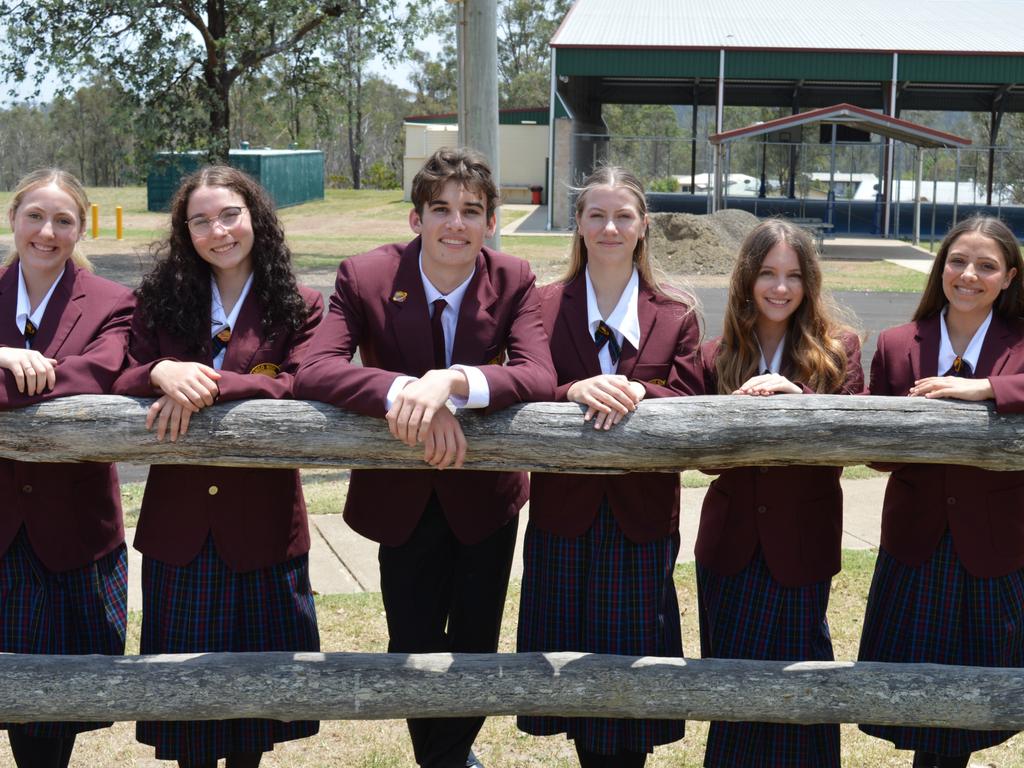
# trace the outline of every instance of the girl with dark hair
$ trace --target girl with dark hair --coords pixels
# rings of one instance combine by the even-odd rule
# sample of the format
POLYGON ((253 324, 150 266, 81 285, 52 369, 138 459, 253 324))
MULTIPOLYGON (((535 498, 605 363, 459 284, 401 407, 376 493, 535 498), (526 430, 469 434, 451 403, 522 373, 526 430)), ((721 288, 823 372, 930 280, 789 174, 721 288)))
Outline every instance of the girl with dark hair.
MULTIPOLYGON (((777 660, 830 660, 834 658, 826 615, 831 577, 839 571, 842 515, 841 469, 826 467, 744 467, 722 471, 706 493, 695 549, 702 657, 777 660)), ((859 394, 863 388, 859 338, 838 322, 822 289, 821 273, 813 243, 805 231, 781 219, 759 223, 742 244, 732 275, 722 337, 705 344, 700 352, 706 393, 763 396, 779 394, 859 394)), ((711 722, 703 765, 768 768, 839 767, 839 725, 800 726, 745 722, 711 722)))
MULTIPOLYGON (((4 498, 0 526, 0 652, 30 654, 123 654, 126 633, 127 561, 117 473, 112 463, 40 463, 0 459, 0 497, 4 498)), ((16 189, 7 214, 14 234, 14 252, 0 271, 0 410, 17 408, 68 395, 108 393, 124 362, 133 302, 129 289, 94 275, 77 245, 84 232, 88 203, 84 189, 75 177, 58 169, 44 169, 25 176, 16 189)), ((4 723, 18 768, 62 768, 68 764, 78 733, 111 725, 87 722, 4 723)))
MULTIPOLYGON (((172 202, 170 236, 160 249, 162 258, 140 286, 129 351, 129 367, 114 385, 117 393, 158 398, 147 413, 147 428, 156 428, 157 439, 185 437, 191 416, 216 401, 291 397, 292 380, 323 312, 322 296, 295 283, 289 250, 269 196, 254 180, 234 168, 213 165, 184 179, 172 202)), ((143 553, 143 605, 141 653, 318 651, 319 640, 308 574, 309 535, 298 470, 186 466, 152 466, 149 474, 134 545, 143 553)), ((138 723, 137 738, 156 747, 158 759, 176 759, 181 766, 213 766, 224 756, 230 768, 254 767, 274 743, 315 734, 318 723, 238 719, 225 721, 138 723)))
MULTIPOLYGON (((868 600, 859 654, 860 660, 1024 668, 1024 471, 999 472, 954 465, 890 465, 879 468, 891 470, 883 506, 880 548, 868 600)), ((954 226, 943 240, 912 323, 882 331, 871 367, 870 394, 993 402, 997 413, 1024 413, 1024 266, 1016 237, 1004 223, 992 217, 973 217, 954 226)), ((968 764, 972 752, 1006 741, 1014 732, 862 725, 864 732, 892 741, 898 749, 914 749, 914 767, 961 768, 968 764)))
MULTIPOLYGON (((681 657, 683 653, 676 593, 672 574, 679 546, 679 475, 637 472, 619 476, 532 473, 529 522, 526 538, 518 636, 518 651, 568 651, 681 657)), ((586 405, 583 420, 608 431, 645 398, 692 394, 696 385, 691 360, 699 344, 699 328, 693 300, 658 283, 648 253, 648 217, 644 191, 637 177, 621 169, 603 166, 585 181, 576 203, 576 225, 569 273, 561 282, 541 288, 542 311, 557 375, 556 398, 586 405)), ((682 738, 683 721, 545 717, 519 717, 519 728, 538 736, 563 732, 574 741, 581 767, 642 767, 655 746, 682 738)))

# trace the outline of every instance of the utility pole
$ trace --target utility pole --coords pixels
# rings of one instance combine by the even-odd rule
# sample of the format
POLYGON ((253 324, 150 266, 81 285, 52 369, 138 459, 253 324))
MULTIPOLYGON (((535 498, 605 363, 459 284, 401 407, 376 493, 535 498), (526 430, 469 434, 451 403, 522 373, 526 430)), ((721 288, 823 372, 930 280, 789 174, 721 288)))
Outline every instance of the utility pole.
MULTIPOLYGON (((498 133, 497 6, 497 0, 456 0, 458 7, 458 24, 457 35, 458 57, 459 140, 461 146, 476 149, 486 157, 492 169, 494 180, 500 191, 500 155, 498 133)), ((491 248, 500 249, 500 209, 498 210, 495 234, 487 243, 491 248)))

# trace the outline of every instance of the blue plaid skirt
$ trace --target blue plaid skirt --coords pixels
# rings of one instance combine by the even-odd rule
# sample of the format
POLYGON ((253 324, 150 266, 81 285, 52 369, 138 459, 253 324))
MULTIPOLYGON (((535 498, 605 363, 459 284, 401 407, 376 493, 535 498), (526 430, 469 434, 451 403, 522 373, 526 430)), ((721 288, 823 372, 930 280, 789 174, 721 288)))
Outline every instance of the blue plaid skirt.
MULTIPOLYGON (((319 641, 313 596, 308 577, 308 555, 303 555, 283 563, 245 573, 234 572, 219 558, 211 536, 193 562, 181 568, 147 557, 142 561, 143 621, 140 649, 142 654, 210 652, 319 651, 319 641)), ((190 763, 208 762, 235 752, 262 752, 272 750, 275 743, 313 735, 320 728, 317 721, 284 722, 264 719, 237 719, 213 721, 138 722, 137 740, 155 747, 158 760, 175 759, 190 763)))
MULTIPOLYGON (((639 545, 625 538, 605 499, 591 528, 581 537, 565 538, 542 531, 531 522, 526 533, 518 634, 518 652, 574 651, 620 655, 677 657, 683 656, 678 604, 672 576, 679 545, 674 536, 639 545)), ((602 754, 653 751, 654 746, 683 738, 684 721, 519 716, 518 728, 534 735, 564 733, 586 750, 602 754)))
MULTIPOLYGON (((905 566, 883 550, 879 551, 867 605, 859 655, 861 661, 924 663, 992 667, 1024 667, 1024 569, 996 578, 976 578, 966 571, 956 554, 951 535, 947 529, 934 553, 924 564, 914 567, 905 566)), ((864 732, 893 742, 897 748, 947 755, 962 755, 1001 743, 1014 735, 1014 731, 985 731, 895 726, 860 725, 864 732)))
MULTIPOLYGON (((720 576, 696 564, 702 657, 786 661, 825 661, 834 659, 826 613, 829 597, 830 579, 802 587, 784 587, 774 580, 759 551, 743 570, 733 576, 720 576)), ((742 766, 753 768, 837 768, 840 764, 840 733, 838 724, 797 725, 745 722, 715 722, 710 725, 704 763, 707 767, 742 766)))
MULTIPOLYGON (((6 552, 0 558, 0 652, 30 654, 87 654, 120 655, 124 654, 127 611, 127 557, 124 543, 98 560, 79 569, 57 573, 49 571, 35 555, 23 526, 6 552)), ((26 735, 39 738, 69 737, 80 732, 108 726, 112 723, 84 722, 50 722, 21 724, 0 724, 0 728, 18 729, 26 735)))

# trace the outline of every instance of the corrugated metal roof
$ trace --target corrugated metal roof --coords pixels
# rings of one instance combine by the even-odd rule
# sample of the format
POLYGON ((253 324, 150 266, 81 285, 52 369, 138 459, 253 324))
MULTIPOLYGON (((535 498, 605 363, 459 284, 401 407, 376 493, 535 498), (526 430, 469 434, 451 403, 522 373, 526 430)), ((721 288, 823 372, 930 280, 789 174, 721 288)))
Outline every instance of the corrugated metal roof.
POLYGON ((629 0, 577 0, 550 43, 556 47, 616 47, 782 49, 968 53, 1024 54, 1024 0, 797 0, 629 0))

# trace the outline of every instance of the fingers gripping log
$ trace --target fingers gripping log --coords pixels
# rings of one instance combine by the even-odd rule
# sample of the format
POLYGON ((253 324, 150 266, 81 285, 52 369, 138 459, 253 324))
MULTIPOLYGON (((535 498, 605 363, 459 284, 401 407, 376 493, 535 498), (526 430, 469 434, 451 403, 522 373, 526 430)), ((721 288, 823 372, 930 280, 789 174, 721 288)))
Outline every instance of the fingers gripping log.
POLYGON ((277 719, 368 719, 515 714, 762 721, 789 723, 849 722, 998 729, 1024 728, 1024 670, 901 664, 813 662, 796 663, 735 660, 691 660, 570 653, 488 654, 223 653, 133 657, 0 655, 0 721, 91 720, 164 720, 266 717, 277 719))
MULTIPOLYGON (((999 470, 1024 469, 1024 415, 999 415, 987 404, 922 399, 812 395, 781 395, 768 398, 733 396, 669 398, 646 401, 611 431, 598 431, 582 421, 582 407, 572 403, 530 403, 485 416, 468 411, 458 415, 470 446, 465 465, 468 469, 571 472, 678 471, 687 468, 776 464, 841 465, 868 463, 955 463, 999 470)), ((423 468, 422 450, 409 448, 390 437, 383 420, 353 414, 321 403, 280 400, 252 400, 214 405, 195 416, 184 439, 159 443, 143 428, 148 401, 111 396, 76 396, 0 413, 0 457, 32 461, 126 461, 146 463, 281 467, 423 468)))

